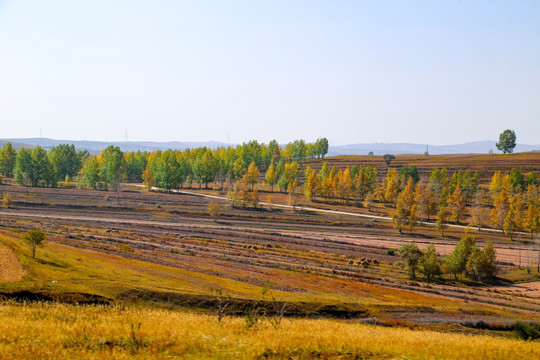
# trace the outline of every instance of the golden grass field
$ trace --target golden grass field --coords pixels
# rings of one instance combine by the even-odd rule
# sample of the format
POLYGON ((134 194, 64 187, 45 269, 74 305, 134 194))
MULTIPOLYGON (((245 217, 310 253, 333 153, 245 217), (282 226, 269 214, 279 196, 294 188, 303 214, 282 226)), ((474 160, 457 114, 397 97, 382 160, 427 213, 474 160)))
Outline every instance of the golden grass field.
POLYGON ((21 280, 24 276, 26 272, 24 270, 21 264, 12 250, 7 247, 7 246, 0 242, 0 283, 5 282, 11 282, 21 280))
MULTIPOLYGON (((389 327, 362 324, 354 320, 282 318, 278 324, 271 322, 272 316, 262 316, 255 326, 247 328, 246 317, 225 317, 219 321, 215 312, 207 313, 154 308, 142 304, 120 305, 72 305, 56 303, 2 301, 0 307, 0 359, 112 359, 141 358, 162 359, 171 358, 194 359, 458 359, 535 359, 540 357, 540 343, 521 341, 504 334, 473 334, 459 327, 447 328, 442 333, 421 328, 389 327)), ((28 272, 23 280, 2 284, 3 289, 31 288, 31 283, 42 289, 65 291, 85 291, 110 295, 114 291, 125 287, 172 288, 176 286, 185 291, 184 274, 164 267, 51 243, 38 250, 38 260, 30 259, 19 234, 3 232, 2 241, 16 251, 28 272), (51 284, 50 279, 57 279, 59 283, 51 284)), ((14 253, 5 245, 1 245, 3 258, 10 259, 12 268, 23 269, 14 253)), ((255 287, 249 291, 255 296, 259 288, 255 287)))
POLYGON ((256 328, 246 330, 244 318, 223 318, 219 323, 216 316, 196 314, 187 312, 114 306, 45 304, 41 303, 23 304, 9 302, 0 304, 0 359, 110 359, 143 358, 161 359, 172 358, 199 359, 451 359, 491 359, 540 359, 540 344, 483 335, 469 335, 366 325, 337 320, 283 319, 280 325, 273 326, 268 322, 263 322, 256 328))

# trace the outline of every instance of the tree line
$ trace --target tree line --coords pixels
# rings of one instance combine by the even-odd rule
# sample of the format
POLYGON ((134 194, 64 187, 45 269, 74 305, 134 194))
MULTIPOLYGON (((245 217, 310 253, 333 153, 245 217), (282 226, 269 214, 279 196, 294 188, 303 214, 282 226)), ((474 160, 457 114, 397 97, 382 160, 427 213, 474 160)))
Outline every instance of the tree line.
POLYGON ((275 139, 266 144, 253 140, 234 147, 221 147, 214 150, 204 147, 179 151, 172 150, 148 152, 122 152, 119 147, 109 146, 98 155, 92 156, 86 151, 76 151, 73 145, 62 144, 54 147, 48 152, 38 145, 32 149, 21 148, 17 152, 9 142, 0 151, 0 173, 7 177, 14 177, 19 184, 30 186, 57 186, 68 177, 73 178, 77 177, 77 184, 81 187, 96 189, 107 189, 114 186, 119 180, 138 182, 144 181, 149 187, 155 186, 169 190, 182 187, 186 182, 190 187, 194 181, 200 186, 215 182, 222 185, 226 182, 232 184, 241 178, 247 171, 250 164, 254 163, 258 169, 265 170, 272 164, 282 168, 286 162, 294 161, 301 163, 307 159, 324 158, 328 152, 328 139, 321 138, 312 143, 307 143, 303 140, 296 140, 281 147, 275 139))
POLYGON ((442 236, 449 222, 463 223, 466 218, 471 226, 489 226, 502 230, 512 238, 516 233, 527 231, 534 235, 540 231, 540 211, 538 178, 534 171, 526 174, 520 169, 513 169, 508 173, 494 172, 488 189, 479 188, 478 172, 460 170, 451 174, 444 168, 434 168, 429 176, 422 178, 415 166, 404 165, 399 169, 390 166, 385 176, 379 176, 376 167, 356 165, 342 169, 330 168, 325 161, 318 171, 306 165, 302 171, 302 162, 309 158, 324 158, 328 150, 328 141, 324 138, 307 145, 304 140, 296 140, 282 147, 274 140, 265 145, 254 140, 235 147, 207 148, 145 152, 122 152, 119 147, 109 146, 97 155, 91 155, 86 151, 76 151, 73 145, 61 144, 47 151, 39 146, 32 149, 21 148, 17 152, 9 142, 0 151, 0 173, 25 186, 57 186, 74 178, 78 187, 99 190, 111 189, 119 192, 121 181, 143 182, 148 189, 155 187, 168 191, 195 185, 207 187, 210 183, 221 191, 227 191, 234 205, 258 206, 258 184, 260 180, 269 187, 289 194, 290 204, 295 205, 300 194, 312 201, 334 202, 366 207, 369 211, 375 202, 391 207, 394 227, 401 233, 406 229, 412 231, 417 224, 434 218, 442 236))
POLYGON ((426 249, 422 251, 413 243, 403 245, 397 252, 402 259, 402 264, 408 272, 411 279, 416 279, 418 271, 422 273, 428 282, 430 282, 445 274, 453 276, 456 280, 465 276, 476 281, 487 281, 493 278, 499 270, 496 264, 496 251, 492 244, 489 240, 482 249, 477 245, 475 237, 466 233, 461 239, 452 252, 443 258, 439 257, 432 243, 426 249))

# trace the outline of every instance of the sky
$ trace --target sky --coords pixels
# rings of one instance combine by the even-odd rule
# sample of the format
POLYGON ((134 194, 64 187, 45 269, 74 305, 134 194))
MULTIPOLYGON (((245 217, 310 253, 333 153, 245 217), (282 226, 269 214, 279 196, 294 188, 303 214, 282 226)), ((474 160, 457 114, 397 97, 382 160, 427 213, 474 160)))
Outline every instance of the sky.
POLYGON ((255 139, 264 142, 275 139, 282 143, 301 138, 309 142, 325 136, 331 144, 411 142, 438 145, 497 139, 504 129, 514 129, 518 143, 540 144, 540 1, 479 0, 385 1, 250 0, 242 1, 174 1, 104 0, 80 1, 0 0, 0 138, 44 137, 77 140, 122 141, 127 135, 129 141, 216 141, 238 143, 255 139))

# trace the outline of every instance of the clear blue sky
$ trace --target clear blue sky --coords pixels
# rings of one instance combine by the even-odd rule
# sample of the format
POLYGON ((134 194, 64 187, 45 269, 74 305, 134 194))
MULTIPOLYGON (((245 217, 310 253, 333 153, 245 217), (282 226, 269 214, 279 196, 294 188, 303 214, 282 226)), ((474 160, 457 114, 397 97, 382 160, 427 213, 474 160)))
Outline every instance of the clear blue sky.
POLYGON ((274 137, 283 143, 300 137, 310 141, 325 135, 332 144, 370 142, 406 142, 448 144, 496 138, 506 128, 515 129, 519 143, 540 144, 540 1, 438 1, 302 1, 298 0, 276 1, 153 1, 63 1, 0 0, 0 137, 37 137, 43 128, 43 136, 59 139, 123 140, 127 128, 130 140, 228 141, 237 143, 255 138, 266 143, 274 137))

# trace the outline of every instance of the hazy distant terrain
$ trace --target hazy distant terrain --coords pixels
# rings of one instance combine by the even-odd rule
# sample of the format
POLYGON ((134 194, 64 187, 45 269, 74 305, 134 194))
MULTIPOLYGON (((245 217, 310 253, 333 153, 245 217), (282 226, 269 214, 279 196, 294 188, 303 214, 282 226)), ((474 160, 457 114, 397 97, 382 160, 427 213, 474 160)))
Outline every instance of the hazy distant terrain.
MULTIPOLYGON (((230 144, 213 141, 203 142, 163 142, 141 141, 127 142, 123 141, 111 142, 107 142, 80 140, 58 140, 46 138, 14 138, 12 139, 0 139, 0 146, 9 141, 17 149, 21 146, 30 148, 39 145, 45 148, 49 148, 62 144, 74 144, 78 150, 86 149, 92 153, 97 153, 102 149, 110 145, 119 146, 122 151, 147 151, 172 149, 177 150, 183 150, 188 148, 207 147, 214 149, 221 146, 228 146, 230 144)), ((346 145, 330 146, 328 156, 341 155, 365 155, 372 151, 375 155, 392 154, 423 154, 426 150, 426 144, 402 143, 373 143, 369 144, 350 144, 346 145)), ((490 149, 497 153, 496 141, 479 141, 461 144, 447 145, 429 145, 428 150, 431 155, 445 154, 488 153, 490 149)), ((521 152, 540 151, 540 145, 517 144, 514 152, 521 152)))
MULTIPOLYGON (((375 155, 394 154, 423 154, 426 150, 426 144, 400 143, 374 143, 370 144, 354 144, 335 146, 330 146, 328 155, 363 155, 368 154, 372 150, 375 155)), ((430 155, 451 154, 487 153, 491 150, 497 153, 496 141, 478 141, 461 144, 447 145, 428 145, 427 149, 430 155)), ((517 144, 513 152, 527 152, 540 150, 540 145, 517 144)))

